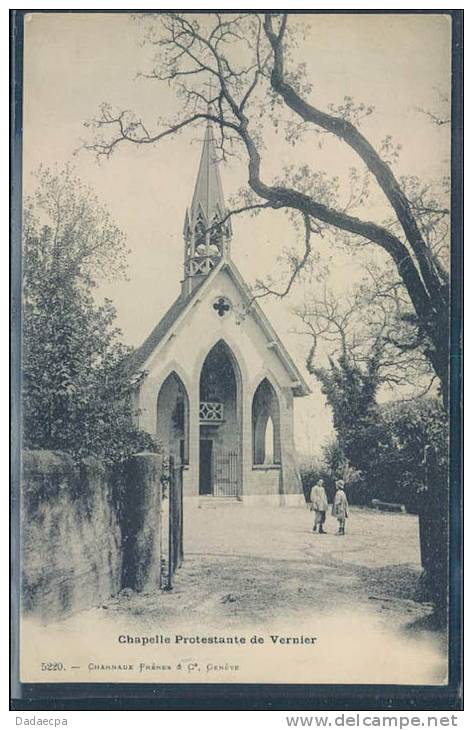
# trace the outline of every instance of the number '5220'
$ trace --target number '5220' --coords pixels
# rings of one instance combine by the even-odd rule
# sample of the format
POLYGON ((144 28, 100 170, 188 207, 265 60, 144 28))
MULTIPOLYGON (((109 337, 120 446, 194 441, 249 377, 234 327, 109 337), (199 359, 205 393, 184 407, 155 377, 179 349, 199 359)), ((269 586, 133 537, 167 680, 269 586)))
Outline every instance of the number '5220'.
POLYGON ((62 662, 41 662, 41 671, 62 671, 64 670, 64 666, 62 662))

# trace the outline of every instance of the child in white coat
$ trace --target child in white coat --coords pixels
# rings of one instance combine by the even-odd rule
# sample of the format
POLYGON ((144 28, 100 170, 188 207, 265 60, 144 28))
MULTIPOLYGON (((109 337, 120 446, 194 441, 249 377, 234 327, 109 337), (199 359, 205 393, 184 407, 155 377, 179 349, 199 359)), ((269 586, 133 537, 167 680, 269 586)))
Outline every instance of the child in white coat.
POLYGON ((328 509, 328 502, 324 486, 323 480, 320 478, 316 485, 313 486, 310 494, 311 510, 315 512, 313 531, 317 534, 317 527, 319 527, 319 534, 326 534, 323 528, 326 517, 326 512, 328 509))

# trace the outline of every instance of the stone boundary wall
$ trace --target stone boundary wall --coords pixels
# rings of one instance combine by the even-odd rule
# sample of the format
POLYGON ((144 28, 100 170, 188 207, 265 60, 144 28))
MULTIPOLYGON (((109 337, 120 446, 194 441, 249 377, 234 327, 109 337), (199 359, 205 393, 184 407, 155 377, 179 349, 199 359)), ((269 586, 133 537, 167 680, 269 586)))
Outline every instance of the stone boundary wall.
POLYGON ((159 485, 160 466, 157 454, 140 454, 133 457, 119 475, 106 470, 97 459, 89 458, 78 467, 67 453, 45 451, 24 451, 22 457, 21 516, 21 586, 22 610, 49 621, 79 610, 98 605, 125 587, 137 590, 159 588, 160 544, 160 507, 161 491, 159 485))

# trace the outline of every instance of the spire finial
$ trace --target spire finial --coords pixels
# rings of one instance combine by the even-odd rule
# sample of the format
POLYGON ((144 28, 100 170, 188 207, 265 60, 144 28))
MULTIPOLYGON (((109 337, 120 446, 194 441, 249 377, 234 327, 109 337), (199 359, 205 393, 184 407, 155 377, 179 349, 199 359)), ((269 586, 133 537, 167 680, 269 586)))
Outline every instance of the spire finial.
MULTIPOLYGON (((213 89, 214 91, 213 81, 212 77, 204 84, 208 87, 209 91, 207 105, 207 114, 211 114, 212 112, 213 98, 213 89)), ((208 118, 207 123, 209 125, 211 124, 211 120, 209 119, 208 118)))

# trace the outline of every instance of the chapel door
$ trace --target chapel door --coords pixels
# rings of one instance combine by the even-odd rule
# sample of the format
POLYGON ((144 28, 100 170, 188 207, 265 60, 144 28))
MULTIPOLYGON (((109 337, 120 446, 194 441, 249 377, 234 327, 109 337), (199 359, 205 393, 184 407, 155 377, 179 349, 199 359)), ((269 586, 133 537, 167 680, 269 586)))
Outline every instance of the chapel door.
POLYGON ((199 495, 212 495, 212 440, 208 439, 200 439, 200 456, 199 479, 199 495))
POLYGON ((237 452, 215 449, 213 457, 213 492, 214 496, 229 497, 239 497, 239 461, 237 452))

